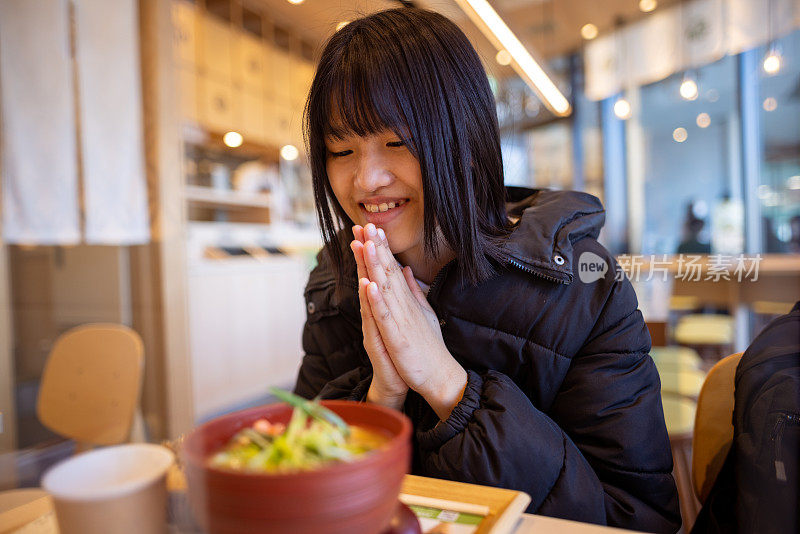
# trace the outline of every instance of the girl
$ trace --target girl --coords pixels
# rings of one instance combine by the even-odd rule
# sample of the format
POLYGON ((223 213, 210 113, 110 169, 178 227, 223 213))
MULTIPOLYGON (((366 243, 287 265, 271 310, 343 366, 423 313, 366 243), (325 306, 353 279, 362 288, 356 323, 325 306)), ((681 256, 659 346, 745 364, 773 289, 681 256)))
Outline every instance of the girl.
POLYGON ((303 337, 305 355, 294 390, 301 396, 363 400, 403 410, 415 424, 413 472, 421 475, 517 489, 531 495, 530 512, 653 532, 674 532, 680 525, 671 456, 661 405, 658 374, 649 356, 650 340, 629 281, 614 276, 615 260, 596 240, 605 217, 598 199, 583 193, 505 189, 494 100, 481 61, 463 33, 449 20, 433 12, 407 8, 380 12, 350 23, 331 37, 325 47, 308 98, 305 124, 318 214, 326 244, 305 290, 308 315, 303 337), (580 264, 601 265, 599 278, 580 280, 580 264))

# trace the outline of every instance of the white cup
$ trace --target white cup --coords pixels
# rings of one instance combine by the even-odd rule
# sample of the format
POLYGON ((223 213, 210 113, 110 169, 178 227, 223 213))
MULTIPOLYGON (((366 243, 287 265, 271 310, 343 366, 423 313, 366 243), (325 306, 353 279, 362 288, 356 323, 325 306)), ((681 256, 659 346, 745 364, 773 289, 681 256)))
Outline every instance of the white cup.
POLYGON ((166 472, 175 459, 173 453, 164 447, 151 444, 127 444, 90 451, 73 457, 58 464, 46 473, 42 481, 42 487, 52 495, 61 534, 162 534, 167 531, 166 516, 166 472))

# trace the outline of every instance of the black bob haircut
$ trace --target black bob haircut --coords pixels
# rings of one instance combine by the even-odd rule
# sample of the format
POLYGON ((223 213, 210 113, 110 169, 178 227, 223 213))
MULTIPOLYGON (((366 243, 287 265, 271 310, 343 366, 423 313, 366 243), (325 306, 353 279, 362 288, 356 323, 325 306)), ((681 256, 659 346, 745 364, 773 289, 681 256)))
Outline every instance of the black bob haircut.
POLYGON ((346 237, 353 223, 335 198, 326 171, 326 137, 342 138, 348 135, 366 136, 387 129, 399 136, 419 162, 423 184, 424 220, 423 229, 425 254, 433 258, 438 252, 437 225, 450 248, 454 251, 464 279, 474 284, 489 278, 494 272, 493 262, 503 260, 502 243, 509 230, 506 214, 502 162, 495 103, 482 63, 468 39, 456 25, 439 13, 415 8, 400 8, 378 12, 351 22, 331 36, 324 47, 305 107, 304 133, 309 155, 317 213, 327 251, 337 272, 340 289, 345 279, 344 256, 349 249, 340 242, 337 232, 346 237))

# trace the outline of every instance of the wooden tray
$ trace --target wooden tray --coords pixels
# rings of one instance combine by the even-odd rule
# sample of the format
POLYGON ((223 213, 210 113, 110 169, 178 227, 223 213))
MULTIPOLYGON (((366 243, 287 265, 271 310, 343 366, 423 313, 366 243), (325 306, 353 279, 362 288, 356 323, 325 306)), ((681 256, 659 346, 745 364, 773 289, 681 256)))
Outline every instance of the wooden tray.
POLYGON ((525 493, 517 491, 445 480, 410 475, 406 475, 403 484, 401 492, 405 494, 487 506, 490 514, 480 523, 476 534, 508 534, 513 532, 518 520, 530 502, 530 497, 525 493))

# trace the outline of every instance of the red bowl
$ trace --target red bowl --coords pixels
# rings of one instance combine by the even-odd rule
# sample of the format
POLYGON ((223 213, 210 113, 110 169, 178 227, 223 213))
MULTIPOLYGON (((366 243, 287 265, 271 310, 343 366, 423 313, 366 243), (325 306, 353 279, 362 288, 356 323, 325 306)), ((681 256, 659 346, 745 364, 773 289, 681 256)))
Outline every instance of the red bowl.
POLYGON ((232 413, 211 421, 193 430, 184 441, 182 453, 187 480, 189 500, 202 527, 211 534, 249 534, 254 533, 307 534, 375 534, 383 531, 388 525, 395 511, 403 477, 409 470, 411 451, 410 441, 411 423, 405 415, 382 406, 348 401, 322 401, 323 405, 335 412, 348 423, 361 426, 392 437, 383 447, 349 463, 336 463, 316 470, 282 474, 259 474, 233 471, 209 466, 208 458, 225 446, 236 432, 263 417, 272 422, 288 423, 292 410, 287 404, 273 404, 232 413))

